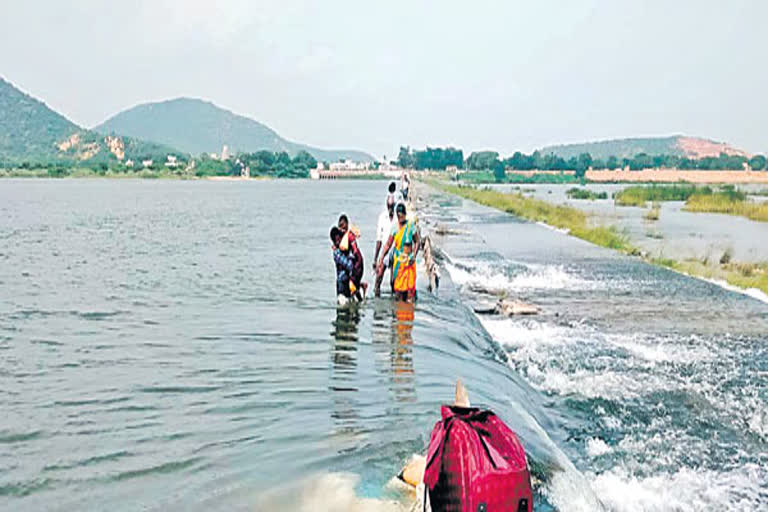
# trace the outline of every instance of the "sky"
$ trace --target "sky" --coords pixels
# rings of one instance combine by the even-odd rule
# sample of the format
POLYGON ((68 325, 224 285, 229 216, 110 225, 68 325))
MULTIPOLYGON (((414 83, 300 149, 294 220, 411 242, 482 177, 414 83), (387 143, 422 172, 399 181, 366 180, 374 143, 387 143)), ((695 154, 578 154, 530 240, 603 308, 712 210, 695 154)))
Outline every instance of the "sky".
POLYGON ((768 152, 768 46, 764 36, 768 22, 768 1, 651 0, 420 1, 175 0, 96 1, 92 0, 1 0, 0 5, 0 75, 82 126, 91 127, 136 104, 184 96, 202 98, 268 125, 290 140, 327 148, 353 148, 392 158, 401 144, 416 147, 453 145, 466 151, 493 149, 505 154, 555 144, 622 137, 685 134, 725 141, 752 152, 768 152))

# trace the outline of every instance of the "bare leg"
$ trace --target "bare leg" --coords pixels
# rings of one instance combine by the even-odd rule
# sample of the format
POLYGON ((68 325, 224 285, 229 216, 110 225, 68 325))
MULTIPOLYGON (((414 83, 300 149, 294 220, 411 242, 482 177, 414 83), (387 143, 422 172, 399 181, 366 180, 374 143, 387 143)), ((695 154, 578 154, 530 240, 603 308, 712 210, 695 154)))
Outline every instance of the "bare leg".
POLYGON ((381 293, 381 285, 385 271, 383 266, 377 268, 376 278, 375 280, 374 291, 375 297, 380 297, 381 293))

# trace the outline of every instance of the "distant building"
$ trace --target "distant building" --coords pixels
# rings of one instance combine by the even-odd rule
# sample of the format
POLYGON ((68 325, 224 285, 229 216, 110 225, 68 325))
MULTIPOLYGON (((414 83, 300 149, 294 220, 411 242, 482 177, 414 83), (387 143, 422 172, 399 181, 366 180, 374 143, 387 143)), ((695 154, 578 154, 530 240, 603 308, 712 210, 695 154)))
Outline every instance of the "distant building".
POLYGON ((229 149, 227 145, 223 145, 220 159, 223 161, 229 159, 230 154, 229 153, 229 149))
POLYGON ((125 161, 125 166, 128 167, 133 167, 134 163, 134 161, 130 159, 125 161))
POLYGON ((146 168, 152 166, 153 164, 153 160, 151 159, 147 159, 142 161, 142 166, 146 168))
POLYGON ((167 158, 164 166, 174 168, 181 164, 178 161, 176 156, 172 155, 167 155, 167 158))
POLYGON ((338 162, 334 162, 329 165, 329 170, 334 171, 345 171, 362 170, 366 170, 370 167, 367 163, 361 162, 343 161, 338 162))

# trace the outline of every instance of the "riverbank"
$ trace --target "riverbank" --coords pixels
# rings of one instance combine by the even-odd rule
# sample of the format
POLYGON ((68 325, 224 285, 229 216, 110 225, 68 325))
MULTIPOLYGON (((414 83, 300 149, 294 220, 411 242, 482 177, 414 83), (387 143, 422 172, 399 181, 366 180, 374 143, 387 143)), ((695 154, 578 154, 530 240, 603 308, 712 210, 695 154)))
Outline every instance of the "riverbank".
POLYGON ((640 257, 648 263, 668 268, 694 277, 724 282, 746 291, 754 288, 764 295, 768 294, 768 262, 736 262, 721 258, 710 258, 706 256, 699 259, 692 258, 681 260, 660 256, 655 256, 646 251, 641 250, 629 241, 628 237, 614 226, 590 225, 590 216, 582 210, 564 205, 556 205, 544 200, 524 196, 522 193, 506 193, 494 190, 454 185, 431 179, 428 183, 438 189, 515 215, 525 219, 546 224, 559 229, 565 230, 571 235, 600 246, 621 251, 626 254, 640 257))

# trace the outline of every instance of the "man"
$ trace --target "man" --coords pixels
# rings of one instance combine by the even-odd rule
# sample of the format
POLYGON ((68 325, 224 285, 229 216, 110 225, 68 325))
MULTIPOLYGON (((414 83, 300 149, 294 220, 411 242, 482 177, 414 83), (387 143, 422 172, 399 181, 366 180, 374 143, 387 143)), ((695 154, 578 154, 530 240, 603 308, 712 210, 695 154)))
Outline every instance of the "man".
POLYGON ((400 190, 397 189, 397 185, 395 181, 391 181, 388 187, 388 198, 392 198, 394 204, 401 202, 405 202, 405 199, 402 194, 400 190))
POLYGON ((404 200, 407 200, 409 191, 410 179, 408 174, 405 170, 401 176, 401 182, 400 189, 404 200))
POLYGON ((373 263, 373 270, 376 274, 375 287, 375 297, 380 297, 380 289, 386 267, 391 270, 392 264, 392 250, 387 254, 383 254, 384 269, 379 274, 376 263, 379 258, 379 254, 382 246, 387 240, 394 227, 397 227, 397 220, 394 213, 395 207, 395 201, 393 195, 388 195, 386 201, 386 209, 381 212, 378 218, 375 251, 373 263))
MULTIPOLYGON (((399 203, 396 207, 396 212, 398 223, 392 230, 383 250, 384 256, 393 247, 393 264, 392 271, 394 278, 394 292, 396 297, 407 302, 413 302, 415 298, 416 270, 415 262, 421 243, 421 239, 414 221, 407 218, 405 203, 399 203)), ((384 274, 384 262, 381 258, 377 267, 378 274, 384 274)))

